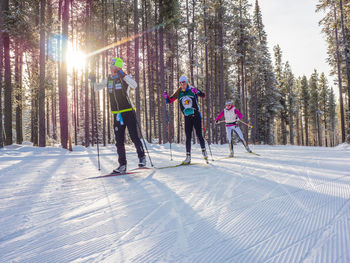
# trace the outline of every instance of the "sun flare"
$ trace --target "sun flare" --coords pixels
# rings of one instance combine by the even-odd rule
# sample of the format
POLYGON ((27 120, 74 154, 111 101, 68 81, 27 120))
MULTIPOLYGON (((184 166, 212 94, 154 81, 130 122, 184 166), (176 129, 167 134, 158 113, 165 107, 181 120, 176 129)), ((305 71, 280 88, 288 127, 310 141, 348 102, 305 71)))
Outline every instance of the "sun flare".
POLYGON ((68 68, 70 69, 74 69, 79 70, 84 68, 85 67, 86 59, 86 55, 82 51, 73 49, 72 47, 69 47, 67 53, 66 59, 68 68))

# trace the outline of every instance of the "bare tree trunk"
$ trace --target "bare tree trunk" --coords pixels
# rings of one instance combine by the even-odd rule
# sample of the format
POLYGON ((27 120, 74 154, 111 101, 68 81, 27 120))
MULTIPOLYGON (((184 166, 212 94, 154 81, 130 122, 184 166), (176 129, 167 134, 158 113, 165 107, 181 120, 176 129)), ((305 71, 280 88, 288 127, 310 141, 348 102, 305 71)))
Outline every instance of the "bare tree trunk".
MULTIPOLYGON (((181 126, 180 107, 178 103, 177 104, 177 143, 180 143, 181 141, 181 126)), ((176 78, 178 81, 179 77, 180 66, 179 53, 179 46, 177 41, 176 52, 176 71, 177 73, 176 78)), ((177 38, 178 40, 178 31, 176 31, 177 38)))
MULTIPOLYGON (((162 140, 163 143, 168 142, 169 138, 168 138, 165 126, 166 125, 164 120, 165 112, 165 103, 163 102, 163 98, 160 94, 166 89, 165 84, 164 60, 164 26, 160 26, 159 33, 159 39, 160 51, 159 58, 160 68, 159 66, 160 72, 160 90, 159 90, 157 95, 159 99, 158 98, 159 106, 159 117, 160 132, 162 132, 162 136, 161 134, 162 140)), ((159 0, 159 23, 162 24, 163 22, 164 13, 163 6, 163 0, 159 0)))
MULTIPOLYGON (((5 73, 4 77, 5 81, 4 92, 4 119, 5 145, 12 145, 12 96, 11 75, 10 52, 10 41, 8 32, 3 32, 4 59, 5 73)), ((2 0, 3 7, 3 12, 9 12, 9 0, 2 0)))
MULTIPOLYGON (((160 113, 160 104, 161 102, 159 98, 160 88, 160 84, 159 86, 160 81, 159 70, 159 60, 160 62, 159 53, 159 45, 157 45, 161 42, 159 38, 159 31, 161 30, 156 30, 155 33, 155 60, 156 68, 155 66, 156 78, 156 84, 157 104, 157 112, 158 122, 155 121, 154 126, 155 124, 155 135, 156 133, 156 127, 158 124, 158 143, 161 144, 162 142, 162 127, 160 121, 161 118, 160 113)), ((160 9, 159 8, 161 7, 157 6, 156 5, 155 12, 156 12, 155 17, 155 22, 158 23, 158 17, 160 9)), ((158 5, 161 3, 159 2, 158 1, 158 5)), ((164 79, 164 74, 163 77, 164 79)))
MULTIPOLYGON (((15 53, 14 51, 15 57, 15 95, 16 101, 15 105, 16 115, 16 143, 18 144, 22 144, 23 140, 23 135, 22 114, 22 82, 21 69, 22 71, 21 61, 22 53, 20 43, 16 42, 18 43, 13 44, 15 45, 15 53)), ((19 8, 17 2, 17 8, 19 8)))
MULTIPOLYGON (((143 92, 144 106, 143 111, 144 121, 146 132, 146 138, 149 142, 149 128, 148 121, 149 117, 148 117, 147 92, 146 73, 147 66, 146 63, 145 56, 145 52, 146 38, 144 34, 142 34, 142 55, 143 75, 143 88, 144 88, 143 92)), ((146 11, 143 13, 142 18, 142 30, 143 32, 146 30, 145 19, 146 15, 147 17, 146 10, 146 1, 142 0, 142 10, 146 11)))
MULTIPOLYGON (((134 49, 135 69, 135 79, 138 84, 140 83, 139 78, 139 44, 138 29, 139 18, 138 7, 138 0, 134 0, 134 36, 136 36, 134 42, 134 49)), ((139 125, 141 120, 140 115, 141 110, 140 107, 140 88, 139 86, 136 90, 136 114, 139 125)))
POLYGON ((302 114, 300 114, 300 126, 301 140, 301 145, 305 145, 304 135, 303 126, 303 121, 302 114))
POLYGON ((309 126, 308 128, 309 124, 309 119, 307 115, 305 113, 304 115, 305 131, 305 145, 308 146, 309 146, 309 126))
MULTIPOLYGON (((53 119, 53 137, 56 141, 58 139, 57 124, 57 96, 59 100, 59 93, 61 85, 61 77, 60 79, 61 65, 60 58, 62 57, 61 52, 62 54, 62 38, 60 37, 58 38, 57 39, 57 58, 59 58, 57 64, 57 73, 58 93, 56 89, 53 93, 53 99, 52 97, 53 103, 53 115, 52 113, 53 119)), ((62 14, 62 10, 63 0, 59 0, 58 17, 58 30, 60 36, 61 34, 61 28, 62 14)), ((59 106, 59 101, 58 102, 58 108, 59 106)))
MULTIPOLYGON (((339 44, 338 31, 338 27, 336 24, 335 29, 335 35, 336 47, 337 67, 338 82, 339 90, 339 99, 340 107, 341 129, 341 133, 342 143, 345 142, 345 123, 344 112, 343 97, 342 86, 341 67, 340 69, 341 63, 340 59, 339 44)), ((336 5, 334 5, 334 19, 336 22, 337 24, 337 18, 336 5)))
MULTIPOLYGON (((153 50, 151 45, 152 41, 152 32, 148 32, 146 35, 147 59, 148 71, 148 75, 149 97, 149 109, 150 113, 149 118, 149 141, 152 142, 152 137, 157 135, 156 134, 155 115, 155 108, 154 85, 154 81, 153 77, 154 71, 154 61, 153 50)), ((145 0, 145 8, 146 12, 145 19, 145 27, 148 28, 148 15, 147 15, 150 11, 150 6, 148 5, 147 0, 145 0)))
MULTIPOLYGON (((90 136, 89 115, 89 94, 88 73, 89 68, 88 63, 88 61, 86 61, 85 70, 85 77, 84 81, 85 91, 85 138, 85 147, 88 147, 90 144, 90 136)), ((86 0, 86 12, 85 10, 86 17, 86 28, 85 26, 86 34, 86 40, 85 38, 86 46, 86 50, 89 50, 89 40, 88 40, 90 35, 89 32, 89 24, 90 18, 89 20, 90 12, 90 0, 86 0)))
MULTIPOLYGON (((95 96, 96 98, 96 92, 95 94, 93 87, 93 85, 90 81, 90 89, 91 99, 89 102, 91 113, 91 140, 92 146, 94 146, 96 137, 95 131, 96 122, 95 124, 96 116, 96 104, 95 106, 96 101, 95 96)), ((91 69, 92 71, 95 67, 94 59, 92 59, 91 64, 91 69)))
POLYGON ((60 119, 61 143, 62 147, 67 150, 68 136, 68 112, 67 89, 67 63, 65 59, 68 45, 68 35, 69 13, 69 0, 64 0, 64 7, 62 21, 62 34, 65 38, 62 44, 62 57, 63 57, 61 66, 60 75, 61 85, 59 88, 59 97, 60 119))
POLYGON ((3 15, 2 9, 3 11, 3 2, 4 1, 0 2, 0 148, 3 148, 4 144, 3 139, 3 120, 2 99, 2 92, 3 86, 2 88, 3 66, 3 35, 2 31, 3 21, 2 19, 4 14, 3 15))
POLYGON ((297 113, 296 118, 296 131, 297 141, 297 145, 300 145, 300 124, 299 117, 299 113, 297 113))
POLYGON ((45 41, 46 43, 45 36, 45 16, 46 0, 41 0, 40 23, 40 78, 39 95, 38 93, 39 99, 39 113, 39 147, 45 147, 46 145, 46 140, 45 107, 45 41))
MULTIPOLYGON (((190 18, 189 11, 189 7, 188 0, 186 0, 186 12, 187 30, 188 50, 189 57, 190 75, 190 79, 192 84, 194 84, 193 69, 193 50, 190 48, 192 47, 191 42, 192 42, 191 37, 191 31, 193 27, 193 26, 192 22, 190 25, 189 16, 190 18)), ((194 13, 194 10, 193 11, 194 13)))
POLYGON ((346 68, 347 83, 348 101, 348 133, 347 142, 350 143, 350 61, 349 55, 350 51, 349 46, 347 41, 347 37, 346 30, 344 24, 343 5, 342 0, 340 0, 339 3, 340 6, 341 20, 342 33, 344 56, 346 68))
MULTIPOLYGON (((52 30, 53 13, 51 4, 51 0, 47 0, 47 14, 48 20, 46 24, 47 24, 47 32, 48 36, 46 39, 47 50, 50 50, 51 46, 50 47, 51 41, 49 41, 49 35, 51 34, 52 30)), ((50 91, 49 89, 48 92, 50 94, 46 94, 46 134, 47 138, 51 138, 50 130, 51 126, 50 113, 50 99, 54 88, 52 86, 50 91)), ((48 67, 48 78, 51 82, 53 78, 53 74, 50 63, 48 63, 49 59, 48 53, 47 51, 45 58, 45 62, 48 67)))
MULTIPOLYGON (((294 145, 294 125, 292 105, 293 103, 292 98, 291 97, 289 100, 290 109, 289 110, 289 126, 290 130, 289 128, 290 141, 291 145, 294 145)), ((290 95, 292 92, 290 89, 289 91, 290 95)))
MULTIPOLYGON (((220 66, 219 64, 220 72, 220 81, 219 100, 219 107, 223 107, 224 103, 224 95, 225 97, 224 88, 224 53, 223 32, 223 4, 222 0, 220 0, 220 3, 218 13, 218 26, 219 38, 220 58, 220 66)), ((226 139, 225 133, 225 129, 222 124, 221 126, 220 139, 221 143, 223 143, 226 139)), ((245 110, 244 113, 246 113, 245 110)))
POLYGON ((209 96, 210 92, 209 74, 208 55, 208 42, 207 21, 207 16, 206 9, 207 11, 206 1, 204 0, 203 12, 204 26, 205 47, 205 91, 207 96, 206 97, 206 117, 207 115, 206 122, 206 129, 208 134, 207 136, 208 144, 211 144, 211 131, 210 127, 211 119, 211 114, 210 110, 211 108, 210 106, 211 96, 209 96))

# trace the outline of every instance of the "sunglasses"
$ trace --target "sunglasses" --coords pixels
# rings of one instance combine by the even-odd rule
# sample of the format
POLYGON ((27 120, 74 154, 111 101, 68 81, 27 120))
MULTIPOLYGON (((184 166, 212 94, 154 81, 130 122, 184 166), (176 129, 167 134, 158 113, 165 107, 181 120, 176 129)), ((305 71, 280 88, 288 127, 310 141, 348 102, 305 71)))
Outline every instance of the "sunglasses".
POLYGON ((185 84, 187 82, 185 81, 183 81, 178 83, 182 84, 185 84))

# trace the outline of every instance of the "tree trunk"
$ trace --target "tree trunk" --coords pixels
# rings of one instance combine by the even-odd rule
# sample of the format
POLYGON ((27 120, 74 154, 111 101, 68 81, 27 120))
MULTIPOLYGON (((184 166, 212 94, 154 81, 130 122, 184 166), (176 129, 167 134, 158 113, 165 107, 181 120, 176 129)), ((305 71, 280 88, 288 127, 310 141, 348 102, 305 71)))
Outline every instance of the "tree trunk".
POLYGON ((40 26, 40 78, 39 95, 38 93, 39 99, 39 105, 38 103, 39 109, 39 147, 45 147, 46 145, 46 140, 45 107, 45 40, 45 16, 46 0, 41 0, 41 10, 40 15, 41 19, 40 26))
POLYGON ((67 84, 67 67, 66 56, 68 44, 68 35, 69 13, 69 0, 64 0, 64 4, 62 20, 62 34, 64 38, 62 45, 62 62, 60 72, 60 78, 59 97, 60 119, 61 143, 62 147, 67 150, 68 136, 68 119, 67 84))
MULTIPOLYGON (((134 0, 134 34, 135 38, 134 43, 135 47, 134 45, 135 73, 135 80, 138 84, 138 86, 140 82, 139 79, 139 45, 138 26, 139 21, 138 4, 138 0, 134 0)), ((141 123, 140 112, 141 112, 140 105, 140 89, 139 85, 136 91, 136 114, 137 120, 139 124, 141 123)))
MULTIPOLYGON (((85 77, 84 81, 85 91, 84 97, 85 95, 85 143, 85 147, 89 147, 90 143, 90 133, 89 112, 89 94, 88 73, 89 68, 88 63, 88 61, 86 61, 85 70, 85 77)), ((86 40, 85 38, 86 47, 85 47, 88 52, 89 48, 89 40, 88 40, 90 35, 89 30, 89 24, 90 18, 89 20, 90 12, 90 0, 86 0, 86 12, 85 10, 86 17, 86 25, 85 29, 86 33, 86 40)))
POLYGON ((0 148, 3 148, 4 144, 3 139, 3 121, 2 101, 2 87, 3 67, 3 35, 2 30, 3 20, 2 22, 3 15, 3 11, 2 13, 3 7, 3 2, 4 1, 0 2, 0 148))
MULTIPOLYGON (((345 125, 344 110, 343 99, 342 84, 341 69, 341 65, 339 47, 338 30, 338 26, 336 24, 335 29, 335 41, 336 47, 337 67, 338 82, 339 92, 339 98, 340 108, 341 128, 341 133, 342 143, 346 142, 345 141, 345 125)), ((336 22, 337 24, 337 16, 336 9, 336 5, 334 5, 334 19, 336 22)))
MULTIPOLYGON (((5 82, 4 91, 4 119, 5 145, 12 145, 12 96, 11 75, 10 52, 10 41, 8 32, 3 32, 4 61, 5 71, 4 78, 5 82)), ((3 12, 9 12, 9 0, 2 0, 3 8, 3 12)))
POLYGON ((208 134, 207 136, 208 144, 211 144, 211 131, 210 127, 211 119, 211 115, 210 108, 211 110, 210 104, 211 96, 209 96, 210 92, 209 74, 208 55, 208 39, 207 26, 206 1, 204 0, 203 13, 204 24, 205 52, 205 91, 207 96, 206 97, 206 129, 208 134))
POLYGON ((297 111, 296 120, 296 129, 297 145, 300 145, 300 127, 299 118, 299 114, 297 111))
MULTIPOLYGON (((155 127, 155 132, 158 136, 158 143, 161 144, 162 142, 162 132, 161 128, 162 128, 160 121, 161 118, 160 113, 160 103, 161 103, 159 99, 160 87, 159 82, 160 84, 159 73, 159 60, 160 62, 159 55, 159 43, 161 42, 159 39, 159 29, 155 31, 155 60, 154 58, 155 64, 155 68, 154 72, 156 73, 156 90, 157 98, 156 96, 157 102, 156 101, 157 109, 157 117, 158 121, 157 123, 155 119, 154 125, 155 127), (157 129, 158 127, 158 135, 157 132, 156 127, 157 129)), ((155 19, 155 24, 159 23, 158 17, 160 9, 157 5, 155 9, 156 10, 155 19)), ((158 2, 159 6, 160 2, 158 2)))
MULTIPOLYGON (((293 108, 292 110, 293 104, 293 98, 290 97, 289 99, 289 106, 290 104, 289 113, 289 126, 290 144, 293 145, 294 145, 294 127, 293 112, 293 108)), ((289 91, 289 96, 291 96, 292 91, 290 90, 289 91)), ((291 87, 289 88, 291 89, 291 87)))
MULTIPOLYGON (((193 26, 192 22, 190 25, 189 16, 190 18, 189 11, 189 7, 188 0, 186 0, 186 14, 187 28, 187 32, 188 50, 189 57, 190 75, 190 80, 193 86, 194 82, 193 71, 193 50, 190 48, 192 47, 191 42, 191 31, 193 27, 193 26)), ((194 10, 193 11, 194 13, 194 10)))
MULTIPOLYGON (((149 119, 147 106, 147 89, 146 76, 147 64, 146 66, 145 51, 146 39, 145 34, 142 34, 142 56, 143 76, 143 89, 144 87, 143 93, 144 105, 143 109, 144 123, 146 131, 146 138, 149 142, 149 130, 148 119, 149 119)), ((145 32, 146 28, 145 19, 146 21, 146 12, 142 15, 142 31, 145 32)), ((146 11, 146 0, 142 0, 142 9, 146 11)))
POLYGON ((16 99, 16 143, 18 144, 22 144, 23 140, 23 135, 22 114, 22 107, 23 109, 22 102, 22 75, 21 70, 22 72, 22 66, 21 62, 22 58, 22 54, 21 47, 19 43, 15 43, 15 83, 16 91, 15 89, 16 99))
MULTIPOLYGON (((162 133, 161 138, 162 136, 162 143, 166 143, 169 139, 167 135, 166 123, 164 120, 165 108, 165 104, 162 96, 161 95, 164 90, 166 90, 165 82, 164 61, 164 26, 160 26, 159 33, 159 59, 160 67, 159 65, 160 73, 160 89, 157 94, 159 106, 159 117, 160 133, 162 133)), ((164 13, 163 8, 163 0, 159 0, 159 23, 162 24, 163 22, 164 13)))
MULTIPOLYGON (((224 9, 223 4, 221 0, 220 3, 218 13, 219 40, 220 56, 220 63, 219 67, 220 71, 220 80, 219 101, 219 108, 223 107, 225 98, 223 97, 225 96, 224 89, 225 85, 224 84, 224 54, 223 31, 223 7, 224 9)), ((225 133, 226 133, 225 129, 223 125, 221 125, 220 140, 222 144, 226 139, 225 133)), ((245 110, 244 112, 243 110, 244 114, 246 114, 245 110)))
POLYGON ((301 141, 301 145, 305 145, 304 135, 303 126, 303 121, 302 114, 300 114, 300 127, 301 141))
MULTIPOLYGON (((154 74, 154 67, 153 69, 154 61, 153 50, 151 45, 152 41, 152 31, 146 34, 147 59, 148 78, 149 94, 149 112, 150 110, 149 119, 149 141, 152 142, 152 136, 156 136, 155 117, 155 109, 154 86, 154 82, 153 78, 154 74)), ((145 8, 146 12, 145 19, 145 27, 148 28, 148 15, 146 15, 150 12, 150 8, 147 4, 147 0, 145 0, 145 8)))
POLYGON ((350 53, 349 46, 347 40, 347 35, 345 29, 346 31, 344 24, 343 5, 342 0, 340 0, 339 3, 340 7, 341 19, 342 35, 343 43, 344 56, 346 68, 347 85, 348 99, 348 133, 347 142, 350 143, 350 64, 349 51, 350 53))
POLYGON ((308 117, 305 113, 304 115, 305 131, 305 145, 308 146, 309 146, 309 131, 308 127, 309 123, 308 124, 309 120, 308 117))

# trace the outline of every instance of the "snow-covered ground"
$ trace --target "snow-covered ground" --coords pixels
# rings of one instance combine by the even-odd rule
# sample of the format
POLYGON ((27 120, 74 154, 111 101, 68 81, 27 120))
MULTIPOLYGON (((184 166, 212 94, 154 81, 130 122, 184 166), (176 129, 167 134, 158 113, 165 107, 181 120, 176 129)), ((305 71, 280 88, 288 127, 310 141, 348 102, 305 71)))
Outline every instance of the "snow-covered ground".
MULTIPOLYGON (((0 262, 231 262, 350 262, 350 146, 342 145, 334 148, 283 146, 251 146, 261 157, 245 153, 241 144, 235 146, 235 159, 218 159, 227 155, 227 145, 211 145, 215 161, 208 165, 196 165, 166 169, 154 169, 131 175, 94 179, 89 178, 107 173, 117 166, 115 146, 101 147, 101 172, 97 168, 96 148, 75 147, 72 153, 56 147, 38 148, 27 145, 21 146, 15 145, 0 150, 0 262)), ((169 145, 148 145, 154 165, 159 166, 180 163, 184 158, 184 145, 172 145, 174 161, 170 161, 169 145)), ((128 150, 129 169, 136 167, 137 160, 134 148, 130 146, 128 150)), ((203 163, 198 145, 193 147, 192 162, 203 163)))

